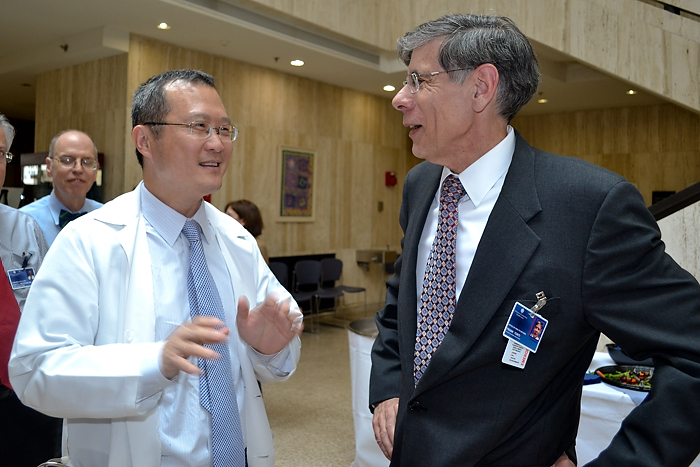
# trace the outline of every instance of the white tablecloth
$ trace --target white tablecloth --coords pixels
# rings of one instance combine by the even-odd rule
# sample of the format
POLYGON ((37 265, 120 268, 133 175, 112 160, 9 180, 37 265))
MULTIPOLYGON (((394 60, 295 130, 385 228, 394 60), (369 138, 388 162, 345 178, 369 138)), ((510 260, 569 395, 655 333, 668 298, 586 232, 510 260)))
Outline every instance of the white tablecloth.
POLYGON ((349 329, 348 334, 350 357, 353 406, 353 415, 355 432, 356 456, 350 467, 384 467, 390 464, 376 443, 372 427, 372 415, 369 410, 369 384, 371 364, 370 356, 374 338, 361 335, 349 329))
MULTIPOLYGON (((621 390, 604 383, 583 386, 581 409, 581 415, 577 440, 577 446, 578 464, 581 466, 596 458, 600 452, 606 448, 619 429, 622 421, 641 401, 647 393, 642 392, 621 390)), ((603 366, 616 364, 605 352, 596 352, 596 353, 588 370, 592 371, 603 366)), ((691 466, 700 467, 700 457, 691 466)))

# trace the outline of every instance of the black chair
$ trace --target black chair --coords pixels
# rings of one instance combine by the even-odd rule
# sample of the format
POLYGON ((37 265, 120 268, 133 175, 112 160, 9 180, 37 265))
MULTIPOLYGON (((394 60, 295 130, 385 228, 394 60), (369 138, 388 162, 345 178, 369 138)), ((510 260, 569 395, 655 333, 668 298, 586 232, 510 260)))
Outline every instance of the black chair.
POLYGON ((269 267, 277 279, 284 288, 288 288, 288 267, 285 263, 279 262, 270 262, 269 267))
POLYGON ((366 289, 362 287, 348 286, 344 285, 341 283, 337 285, 335 284, 341 280, 343 264, 341 260, 336 258, 325 258, 321 260, 322 274, 322 281, 324 285, 331 284, 323 287, 323 290, 335 291, 339 291, 343 293, 364 293, 364 303, 366 307, 366 289))
POLYGON ((317 331, 319 305, 322 298, 336 298, 342 296, 342 292, 338 291, 328 291, 322 290, 320 286, 321 276, 321 262, 313 260, 303 260, 295 263, 294 270, 294 284, 292 294, 297 303, 309 301, 310 305, 310 317, 311 325, 309 331, 313 333, 317 331))

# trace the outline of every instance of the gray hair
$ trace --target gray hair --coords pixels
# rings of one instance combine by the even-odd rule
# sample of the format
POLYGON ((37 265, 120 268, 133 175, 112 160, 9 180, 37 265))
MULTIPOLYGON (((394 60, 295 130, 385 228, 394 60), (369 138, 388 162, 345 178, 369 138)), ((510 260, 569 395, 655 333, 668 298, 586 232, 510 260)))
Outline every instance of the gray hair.
POLYGON ((459 15, 448 15, 421 25, 398 40, 397 47, 399 57, 408 67, 413 51, 437 39, 442 39, 438 59, 442 67, 447 70, 464 68, 466 70, 449 73, 451 81, 461 84, 472 71, 481 65, 488 63, 495 66, 499 74, 496 108, 497 112, 509 122, 536 92, 540 81, 540 77, 537 59, 528 40, 511 19, 503 16, 459 15))
MULTIPOLYGON (((166 98, 165 87, 176 81, 205 85, 215 88, 214 78, 210 75, 198 70, 182 69, 167 71, 152 77, 144 83, 135 91, 132 103, 132 127, 149 122, 162 122, 171 110, 166 98)), ((143 156, 136 148, 136 155, 139 163, 143 168, 143 156)), ((158 139, 160 127, 154 126, 152 130, 154 137, 158 139)))
POLYGON ((6 150, 10 151, 9 150, 13 141, 15 133, 15 129, 10 123, 8 119, 0 112, 0 126, 5 134, 7 146, 6 150))
POLYGON ((52 139, 50 143, 48 157, 53 160, 53 155, 56 142, 61 136, 69 132, 75 132, 83 134, 89 138, 93 142, 95 157, 96 159, 98 156, 98 151, 97 147, 91 137, 86 133, 82 131, 75 129, 67 129, 69 130, 64 130, 55 135, 52 139))

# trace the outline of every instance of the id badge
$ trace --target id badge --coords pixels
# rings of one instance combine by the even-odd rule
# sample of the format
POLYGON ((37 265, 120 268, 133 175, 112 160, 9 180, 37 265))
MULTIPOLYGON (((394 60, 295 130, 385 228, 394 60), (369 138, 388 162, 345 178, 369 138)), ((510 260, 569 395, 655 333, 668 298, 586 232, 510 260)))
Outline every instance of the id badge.
POLYGON ((16 290, 29 287, 32 285, 35 275, 33 267, 29 267, 21 269, 9 270, 7 272, 10 283, 13 290, 16 290))
POLYGON ((531 352, 536 353, 542 337, 546 329, 548 322, 545 318, 526 307, 519 302, 516 302, 503 332, 503 336, 520 344, 530 350, 531 352))
MULTIPOLYGON (((530 353, 536 353, 537 349, 547 327, 548 320, 520 303, 516 302, 510 315, 503 332, 503 336, 509 340, 502 358, 503 363, 522 369, 524 368, 530 353)), ((542 296, 538 295, 540 299, 534 308, 540 309, 546 302, 543 292, 542 296)))

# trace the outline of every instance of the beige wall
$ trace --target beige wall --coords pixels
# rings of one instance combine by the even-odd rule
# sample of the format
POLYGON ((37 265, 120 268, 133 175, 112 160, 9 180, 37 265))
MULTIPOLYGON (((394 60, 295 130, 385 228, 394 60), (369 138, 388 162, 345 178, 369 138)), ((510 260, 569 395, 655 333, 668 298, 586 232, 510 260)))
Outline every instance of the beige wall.
POLYGON ((516 117, 511 124, 534 146, 555 153, 578 157, 617 172, 636 185, 649 205, 652 198, 652 191, 679 191, 700 180, 700 116, 667 103, 667 105, 634 107, 522 117, 516 117))
POLYGON ((124 176, 124 136, 126 129, 126 121, 124 117, 129 111, 124 98, 126 94, 126 79, 127 53, 108 58, 40 74, 37 79, 36 106, 35 151, 40 152, 48 151, 51 138, 60 131, 68 129, 79 129, 89 134, 97 146, 99 152, 105 154, 105 163, 103 169, 103 194, 107 200, 123 192, 124 176))
MULTIPOLYGON (((278 14, 319 29, 328 34, 342 36, 344 40, 361 42, 366 46, 388 52, 395 51, 396 40, 406 32, 425 22, 449 13, 501 14, 512 18, 528 38, 571 56, 574 60, 633 84, 641 89, 663 97, 680 106, 700 114, 700 22, 694 19, 669 13, 658 7, 636 0, 412 0, 364 0, 349 2, 345 0, 247 0, 256 6, 272 9, 278 14)), ((698 13, 697 0, 673 0, 677 5, 698 13)))

